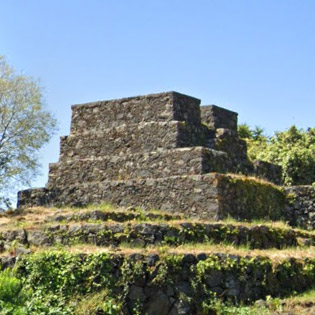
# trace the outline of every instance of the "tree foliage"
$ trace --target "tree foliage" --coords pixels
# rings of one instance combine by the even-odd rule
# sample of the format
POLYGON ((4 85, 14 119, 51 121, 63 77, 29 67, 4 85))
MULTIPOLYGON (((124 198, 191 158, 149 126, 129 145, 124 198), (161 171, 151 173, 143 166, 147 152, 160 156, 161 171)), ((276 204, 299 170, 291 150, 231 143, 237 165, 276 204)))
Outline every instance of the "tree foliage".
POLYGON ((307 130, 299 129, 294 125, 282 132, 276 132, 273 136, 269 137, 265 134, 263 129, 258 127, 252 129, 246 124, 240 124, 238 130, 240 137, 246 140, 248 147, 248 154, 251 160, 258 159, 277 164, 282 166, 283 170, 283 180, 285 185, 298 185, 311 184, 315 182, 315 128, 308 128, 307 130))
POLYGON ((31 77, 19 74, 11 67, 7 63, 4 57, 0 55, 0 182, 2 201, 5 197, 4 192, 16 185, 29 184, 30 180, 36 175, 39 166, 38 159, 38 152, 41 147, 49 141, 56 127, 56 121, 52 115, 45 109, 43 99, 41 86, 31 77))

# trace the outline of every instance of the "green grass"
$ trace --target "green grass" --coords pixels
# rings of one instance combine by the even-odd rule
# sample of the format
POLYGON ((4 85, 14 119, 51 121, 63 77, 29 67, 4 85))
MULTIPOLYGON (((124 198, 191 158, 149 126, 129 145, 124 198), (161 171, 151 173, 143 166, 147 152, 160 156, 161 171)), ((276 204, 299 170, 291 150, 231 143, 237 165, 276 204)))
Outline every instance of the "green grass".
POLYGON ((77 315, 85 315, 106 314, 111 315, 111 314, 115 315, 122 314, 122 305, 120 301, 116 300, 109 294, 108 290, 102 290, 96 293, 84 296, 84 297, 80 296, 79 298, 80 302, 78 303, 76 298, 68 303, 74 305, 73 309, 73 313, 77 315))
POLYGON ((307 303, 314 303, 315 306, 315 287, 299 295, 293 296, 285 300, 289 301, 287 302, 300 303, 302 304, 307 303))

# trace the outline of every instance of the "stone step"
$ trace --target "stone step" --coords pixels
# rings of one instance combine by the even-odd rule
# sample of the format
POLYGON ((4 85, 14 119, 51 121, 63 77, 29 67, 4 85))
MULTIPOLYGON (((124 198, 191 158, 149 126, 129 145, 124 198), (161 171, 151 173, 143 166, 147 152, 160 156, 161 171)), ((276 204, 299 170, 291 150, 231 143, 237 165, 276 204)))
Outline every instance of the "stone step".
MULTIPOLYGON (((122 243, 131 247, 135 246, 140 247, 168 245, 173 246, 179 246, 187 244, 220 244, 237 246, 244 246, 249 249, 265 249, 274 248, 281 249, 300 246, 306 247, 315 245, 315 234, 287 228, 281 228, 268 225, 247 225, 220 223, 212 223, 176 221, 168 223, 166 221, 161 223, 157 222, 138 223, 134 221, 127 221, 127 223, 88 223, 84 222, 80 224, 69 221, 66 223, 60 223, 45 225, 44 223, 40 229, 34 227, 0 232, 0 238, 4 247, 8 247, 15 242, 29 246, 49 246, 64 245, 87 244, 99 246, 120 246, 122 243)), ((83 214, 67 219, 77 219, 81 220, 85 216, 83 214)), ((104 219, 105 215, 102 217, 98 211, 97 216, 104 219)), ((61 216, 57 216, 53 219, 59 220, 61 216)))
POLYGON ((227 154, 221 151, 217 151, 202 147, 193 147, 191 148, 182 148, 171 150, 166 150, 155 152, 128 154, 117 156, 107 156, 95 158, 73 159, 62 160, 58 163, 50 164, 48 184, 48 188, 67 186, 80 182, 90 182, 110 180, 121 180, 145 178, 161 178, 179 175, 194 175, 212 172, 230 172, 233 170, 227 154))
MULTIPOLYGON (((202 231, 214 231, 218 233, 215 237, 211 236, 218 242, 225 241, 229 239, 233 244, 238 245, 242 244, 244 245, 253 243, 253 239, 258 237, 262 243, 266 243, 266 239, 274 238, 275 235, 278 243, 284 244, 288 241, 291 245, 295 242, 305 246, 315 245, 315 233, 309 231, 287 226, 280 222, 273 223, 269 222, 263 223, 248 223, 224 221, 214 222, 200 221, 192 219, 187 221, 182 214, 170 214, 159 211, 146 211, 139 208, 129 207, 122 210, 87 210, 71 212, 60 210, 55 214, 46 216, 45 222, 52 223, 64 222, 62 223, 79 222, 125 222, 134 221, 153 224, 158 224, 154 221, 163 222, 173 226, 179 226, 192 232, 187 232, 192 236, 197 236, 194 241, 206 241, 209 235, 203 235, 202 231), (283 238, 287 238, 284 242, 283 243, 283 238), (292 237, 295 239, 292 243, 292 237)), ((260 244, 259 248, 266 248, 260 244)), ((277 247, 275 244, 271 246, 277 247)))
POLYGON ((213 220, 222 219, 230 216, 238 220, 253 220, 257 219, 278 220, 285 215, 284 211, 286 199, 284 192, 276 186, 256 179, 240 176, 209 173, 210 174, 198 175, 174 176, 156 179, 141 179, 80 183, 73 185, 65 185, 60 189, 49 189, 45 188, 25 190, 18 193, 18 207, 23 207, 39 205, 52 206, 72 205, 76 206, 106 202, 120 206, 136 206, 148 209, 158 209, 173 213, 182 213, 187 216, 213 220))
POLYGON ((61 137, 60 160, 79 158, 96 157, 114 155, 118 155, 167 150, 176 148, 198 146, 207 146, 208 137, 202 129, 194 129, 189 125, 182 122, 174 121, 168 122, 145 122, 137 124, 119 126, 96 132, 92 131, 61 137))
POLYGON ((50 246, 59 245, 90 244, 98 246, 118 246, 122 244, 127 244, 131 247, 135 246, 140 247, 168 245, 173 246, 180 246, 186 244, 229 244, 237 247, 242 246, 251 249, 265 249, 272 248, 283 249, 300 245, 304 247, 315 245, 315 235, 310 233, 297 231, 287 228, 281 228, 265 225, 253 225, 249 226, 243 225, 220 223, 204 223, 179 221, 182 223, 176 223, 176 221, 169 223, 153 223, 149 222, 145 223, 138 223, 130 221, 127 224, 110 222, 106 224, 104 223, 83 223, 79 224, 71 222, 60 224, 51 224, 38 230, 34 229, 24 229, 24 234, 20 231, 9 231, 1 233, 1 239, 7 244, 17 241, 21 241, 21 235, 23 234, 22 244, 26 244, 29 246, 50 246))
POLYGON ((57 211, 55 214, 47 216, 45 219, 45 222, 74 222, 97 221, 108 222, 106 221, 115 222, 138 221, 167 221, 182 220, 183 216, 180 214, 171 214, 155 211, 156 212, 149 211, 145 211, 132 207, 124 208, 124 211, 108 211, 110 210, 103 211, 98 209, 85 211, 75 211, 71 213, 66 213, 62 210, 57 211))
POLYGON ((200 220, 190 220, 179 214, 170 214, 157 211, 146 211, 135 207, 123 208, 116 208, 108 204, 103 204, 98 207, 89 207, 82 210, 75 208, 64 208, 60 209, 40 208, 26 209, 17 213, 8 214, 1 217, 1 222, 5 222, 0 225, 0 249, 11 247, 13 243, 25 244, 29 246, 51 246, 60 243, 64 245, 75 244, 90 244, 100 246, 117 246, 127 243, 131 246, 137 245, 142 247, 159 245, 182 246, 186 244, 202 244, 207 246, 215 244, 239 246, 243 246, 242 249, 265 249, 269 248, 288 249, 292 247, 304 248, 309 252, 313 250, 307 248, 315 245, 315 233, 290 227, 282 222, 250 223, 237 222, 232 220, 215 222, 200 220), (24 228, 17 228, 18 224, 24 228))
POLYGON ((295 259, 288 257, 277 259, 252 255, 244 256, 238 254, 190 252, 161 254, 156 252, 144 253, 138 251, 122 253, 105 252, 95 253, 82 251, 69 253, 64 251, 44 252, 35 256, 29 255, 22 258, 19 262, 17 272, 24 279, 31 280, 34 288, 51 289, 51 284, 41 279, 53 279, 61 274, 64 280, 54 286, 56 292, 70 288, 73 295, 89 294, 90 299, 95 294, 99 294, 103 291, 110 295, 111 301, 124 306, 123 314, 134 314, 135 307, 142 309, 144 314, 157 314, 161 315, 174 314, 209 314, 212 306, 220 300, 235 303, 252 303, 257 300, 264 299, 268 296, 279 297, 308 290, 314 283, 315 279, 314 268, 315 260, 306 258, 295 259), (91 279, 93 279, 93 291, 91 291, 91 279), (47 268, 40 268, 43 264, 47 268), (77 276, 73 278, 73 271, 77 276))
POLYGON ((135 124, 143 122, 149 122, 154 121, 158 122, 175 120, 179 121, 183 121, 195 126, 200 126, 200 100, 192 97, 175 92, 162 93, 106 101, 102 101, 72 106, 72 112, 71 133, 81 133, 87 130, 93 130, 98 132, 106 128, 116 127, 125 124, 135 124))

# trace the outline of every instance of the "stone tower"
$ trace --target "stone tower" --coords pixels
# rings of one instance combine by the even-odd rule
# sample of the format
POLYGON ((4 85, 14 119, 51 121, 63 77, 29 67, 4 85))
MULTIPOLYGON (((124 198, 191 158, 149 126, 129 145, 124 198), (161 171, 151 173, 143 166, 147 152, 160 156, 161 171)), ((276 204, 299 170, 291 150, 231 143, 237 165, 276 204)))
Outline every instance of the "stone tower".
POLYGON ((233 214, 226 201, 228 195, 233 196, 233 189, 226 173, 254 175, 276 183, 280 182, 281 169, 277 166, 259 161, 252 163, 247 158, 246 143, 237 136, 237 113, 212 105, 200 107, 200 100, 175 92, 166 92, 157 94, 90 103, 72 106, 72 119, 70 136, 61 137, 59 162, 50 164, 48 183, 45 188, 32 189, 20 191, 18 195, 18 207, 41 205, 49 206, 70 205, 82 205, 93 203, 108 202, 122 206, 133 205, 145 208, 154 208, 169 211, 181 211, 190 216, 209 218, 222 218, 228 214, 233 214))

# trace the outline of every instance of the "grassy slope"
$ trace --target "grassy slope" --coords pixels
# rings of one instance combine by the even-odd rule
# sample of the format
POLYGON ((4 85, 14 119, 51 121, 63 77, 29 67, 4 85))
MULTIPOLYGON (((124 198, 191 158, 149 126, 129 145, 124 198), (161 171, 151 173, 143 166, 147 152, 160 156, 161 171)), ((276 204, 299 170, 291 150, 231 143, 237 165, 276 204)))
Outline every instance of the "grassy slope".
MULTIPOLYGON (((167 256, 171 254, 179 255, 189 253, 195 254, 202 253, 212 254, 221 253, 246 257, 267 257, 276 264, 288 258, 305 259, 315 259, 315 246, 297 246, 280 249, 252 249, 247 246, 234 246, 233 244, 224 242, 216 244, 209 241, 201 243, 190 243, 173 246, 169 244, 152 245, 145 247, 123 242, 117 246, 98 246, 91 244, 72 244, 68 246, 55 245, 49 248, 34 245, 29 248, 32 253, 51 252, 64 252, 72 254, 89 254, 104 253, 126 255, 137 253, 144 255, 155 253, 161 256, 167 256)), ((62 209, 48 208, 34 208, 16 212, 7 213, 0 216, 0 232, 17 229, 35 230, 56 224, 53 220, 48 219, 57 215, 65 215, 67 219, 58 222, 58 224, 73 225, 77 224, 81 225, 87 222, 100 222, 93 220, 81 221, 73 215, 92 211, 96 209, 105 212, 125 215, 127 213, 134 215, 132 220, 126 219, 122 224, 129 225, 140 223, 168 224, 174 226, 183 223, 207 223, 204 221, 188 220, 176 215, 173 219, 158 211, 150 211, 155 215, 148 218, 146 213, 138 209, 120 209, 106 204, 80 209, 66 208, 62 209)), ((220 314, 281 314, 290 311, 290 314, 315 313, 315 290, 299 295, 294 294, 282 300, 275 298, 267 298, 267 301, 259 301, 251 306, 241 306, 225 305, 219 300, 213 303, 213 307, 220 314)), ((107 301, 107 313, 120 314, 119 307, 115 310, 113 297, 107 296, 107 291, 99 291, 95 293, 80 296, 81 303, 74 295, 70 300, 75 309, 77 314, 93 314, 93 309, 107 301)), ((259 225, 287 230, 291 230, 311 238, 315 237, 315 233, 297 229, 291 229, 285 222, 261 222, 261 221, 241 223, 229 219, 218 223, 227 225, 253 227, 259 225)), ((19 281, 13 273, 6 278, 2 276, 2 288, 13 286, 10 294, 15 294, 14 287, 19 287, 19 281)), ((2 250, 1 257, 15 256, 20 245, 14 242, 2 250)), ((5 314, 27 314, 24 303, 19 306, 13 301, 13 308, 5 314)), ((61 301, 54 314, 68 314, 61 311, 62 307, 66 310, 67 306, 61 301)), ((115 220, 108 220, 106 224, 114 224, 115 220)), ((17 291, 24 295, 26 299, 28 292, 17 291)), ((32 294, 33 301, 40 304, 32 294)), ((23 303, 23 296, 18 299, 23 303)), ((0 304, 3 310, 7 307, 0 304)), ((1 304, 1 287, 0 289, 0 302, 1 304)))

